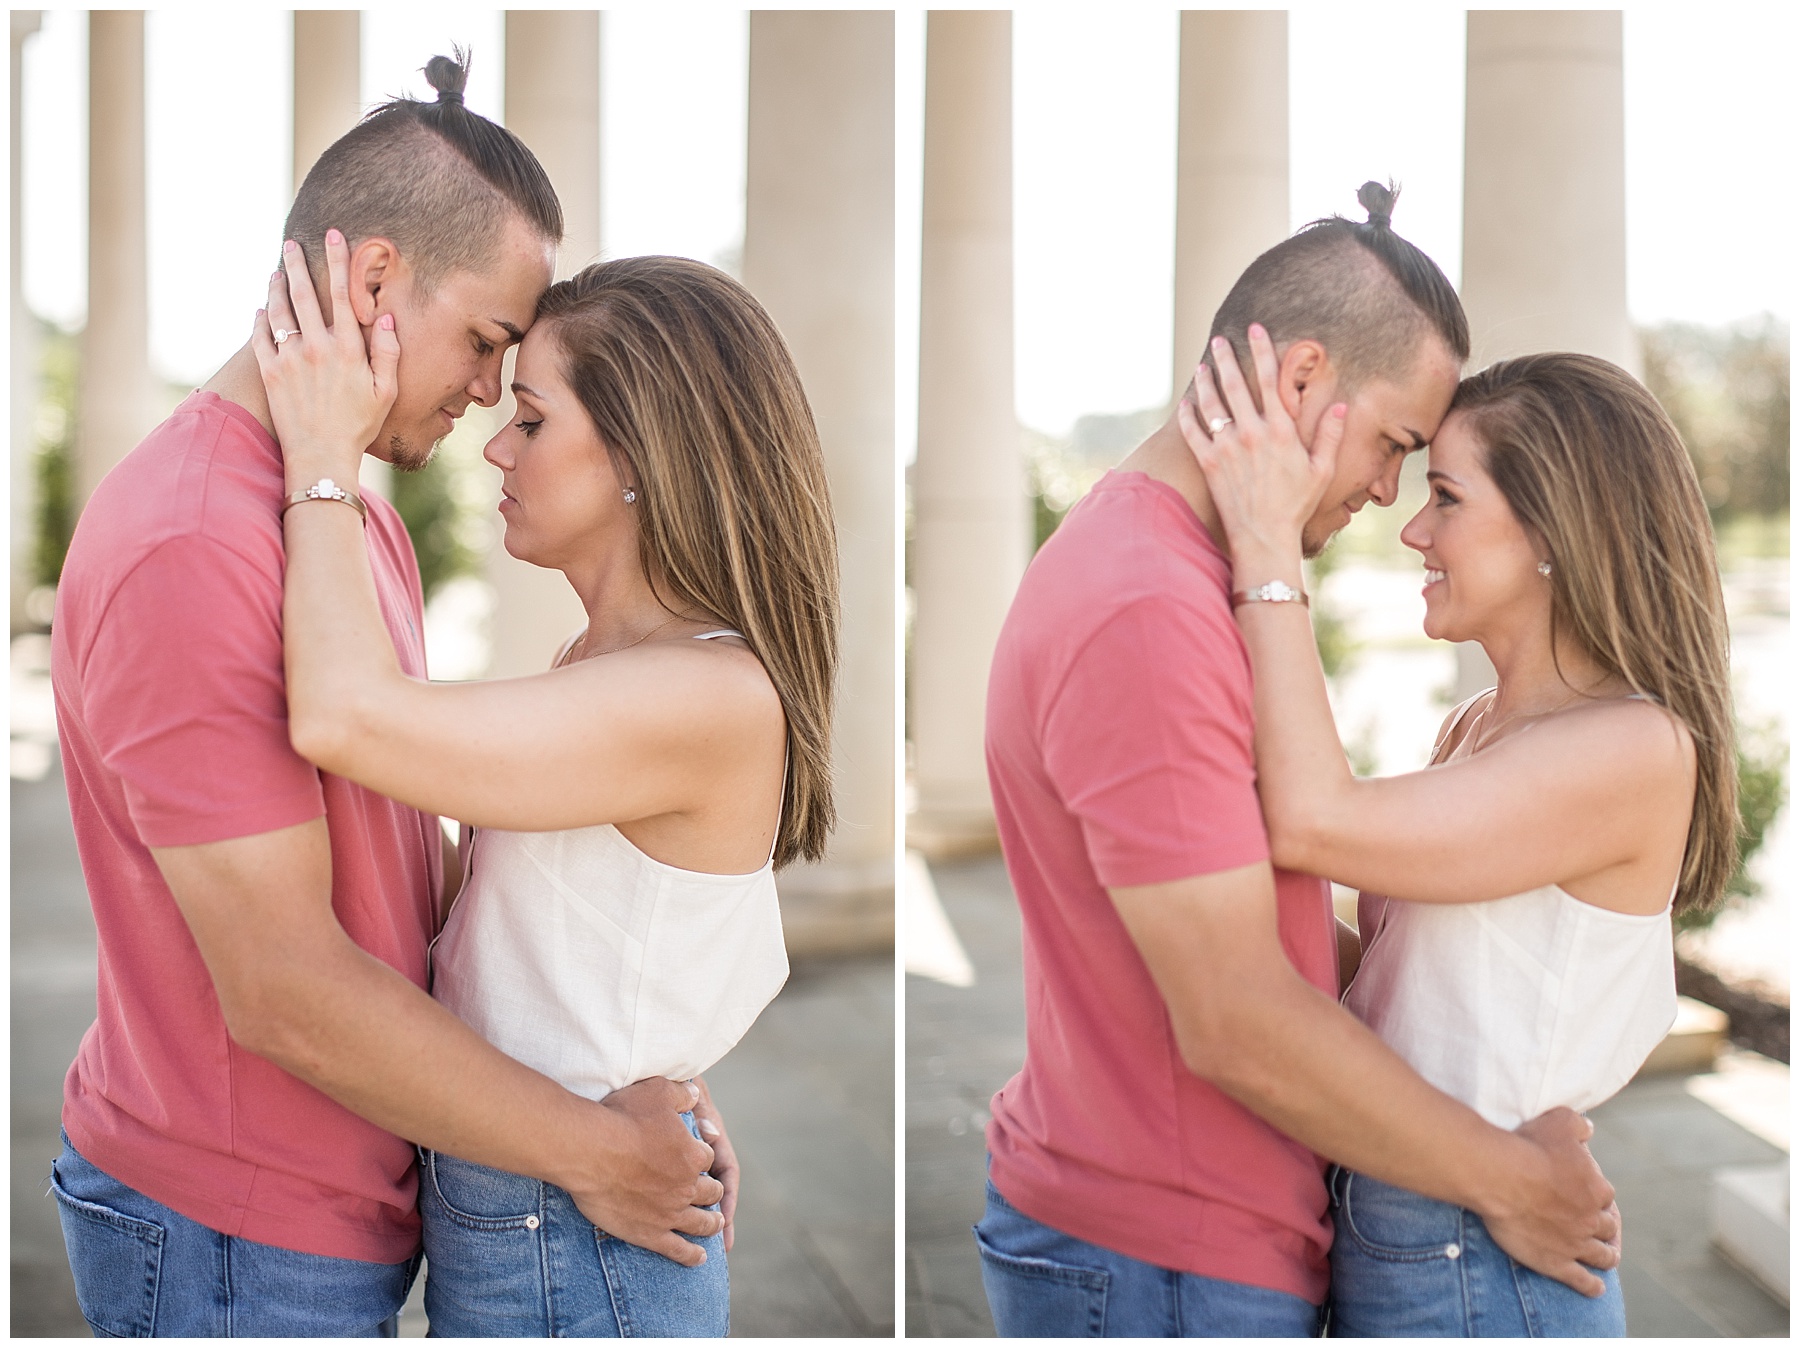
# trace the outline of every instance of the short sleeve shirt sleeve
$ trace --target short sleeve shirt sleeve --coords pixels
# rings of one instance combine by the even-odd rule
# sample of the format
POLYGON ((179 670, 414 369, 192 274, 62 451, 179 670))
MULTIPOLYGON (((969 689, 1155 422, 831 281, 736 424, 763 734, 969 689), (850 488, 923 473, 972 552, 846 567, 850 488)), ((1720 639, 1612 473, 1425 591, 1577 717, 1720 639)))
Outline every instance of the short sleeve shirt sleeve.
POLYGON ((96 629, 82 671, 82 714, 103 763, 122 780, 128 810, 143 842, 154 847, 198 844, 270 831, 324 815, 323 795, 317 770, 293 751, 288 740, 280 614, 281 581, 213 539, 191 536, 166 541, 145 557, 118 587, 96 629))
POLYGON ((1184 599, 1158 595, 1129 604, 1096 631, 1074 659, 1046 714, 1042 738, 1046 771, 1066 806, 1079 822, 1096 875, 1107 888, 1153 884, 1238 868, 1268 858, 1268 844, 1255 787, 1251 679, 1247 654, 1224 605, 1216 615, 1184 599))

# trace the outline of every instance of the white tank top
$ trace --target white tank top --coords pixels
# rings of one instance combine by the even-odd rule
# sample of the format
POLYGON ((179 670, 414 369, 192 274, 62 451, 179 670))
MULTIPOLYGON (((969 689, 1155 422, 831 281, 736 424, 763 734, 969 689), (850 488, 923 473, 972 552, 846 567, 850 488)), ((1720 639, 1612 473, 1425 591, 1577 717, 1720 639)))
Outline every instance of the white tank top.
POLYGON ((1364 942, 1362 962, 1344 997, 1345 1005, 1429 1082, 1501 1128, 1510 1129, 1556 1105, 1585 1111, 1607 1100, 1627 1083, 1673 1024, 1676 1012, 1672 934, 1669 910, 1648 916, 1619 913, 1582 902, 1554 884, 1509 897, 1466 904, 1407 902, 1363 894, 1357 920, 1364 942))
POLYGON ((707 1070, 734 1046, 787 980, 788 966, 771 860, 751 874, 723 875, 685 870, 647 857, 611 824, 548 832, 478 829, 469 853, 463 890, 433 948, 433 996, 490 1043, 584 1098, 595 1099, 651 1075, 686 1079, 707 1070))

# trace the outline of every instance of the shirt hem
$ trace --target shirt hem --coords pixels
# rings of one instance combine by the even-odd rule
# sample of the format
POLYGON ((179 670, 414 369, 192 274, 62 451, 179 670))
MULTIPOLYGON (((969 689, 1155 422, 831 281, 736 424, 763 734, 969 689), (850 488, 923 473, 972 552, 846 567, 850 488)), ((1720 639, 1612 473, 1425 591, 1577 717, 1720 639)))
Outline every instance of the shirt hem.
MULTIPOLYGON (((263 1211, 192 1190, 164 1169, 143 1167, 143 1158, 88 1129, 65 1108, 61 1125, 72 1146, 86 1160, 112 1178, 183 1216, 222 1234, 301 1253, 390 1265, 409 1260, 421 1246, 416 1216, 410 1229, 381 1230, 335 1223, 301 1222, 289 1216, 263 1211)), ((238 1162, 256 1172, 262 1171, 251 1162, 238 1162)))
POLYGON ((1193 1231, 1172 1241, 1158 1239, 1141 1218, 1152 1199, 1166 1199, 1167 1192, 1121 1176, 1106 1177, 1117 1188, 1119 1208, 1135 1214, 1115 1222, 1104 1220, 1107 1215, 1068 1191, 1037 1184, 1018 1172, 1003 1154, 989 1151, 989 1179, 1007 1202, 1031 1218, 1071 1236, 1158 1267, 1295 1295, 1316 1306, 1323 1304, 1328 1291, 1329 1245, 1308 1251, 1317 1269, 1307 1269, 1303 1255, 1283 1260, 1281 1247, 1313 1243, 1285 1227, 1258 1221, 1234 1206, 1187 1194, 1188 1202, 1198 1211, 1228 1213, 1238 1228, 1229 1247, 1200 1239, 1193 1231), (1245 1250, 1275 1253, 1246 1259, 1245 1250))

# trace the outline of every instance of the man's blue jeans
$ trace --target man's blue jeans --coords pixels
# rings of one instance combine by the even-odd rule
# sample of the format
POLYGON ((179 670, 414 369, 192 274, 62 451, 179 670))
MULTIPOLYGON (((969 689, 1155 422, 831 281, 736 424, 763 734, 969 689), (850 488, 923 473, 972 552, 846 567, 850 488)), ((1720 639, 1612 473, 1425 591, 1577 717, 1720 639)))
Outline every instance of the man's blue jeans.
POLYGON ((1000 1337, 1313 1337, 1319 1334, 1321 1310, 1296 1295, 1154 1266, 1057 1231, 1013 1208, 989 1181, 985 1215, 973 1231, 982 1262, 984 1287, 1000 1337))
POLYGON ((397 1318, 418 1268, 419 1258, 391 1265, 302 1253, 225 1235, 181 1215, 117 1181, 81 1157, 64 1136, 62 1153, 53 1164, 51 1178, 82 1313, 97 1337, 391 1337, 397 1334, 397 1318))

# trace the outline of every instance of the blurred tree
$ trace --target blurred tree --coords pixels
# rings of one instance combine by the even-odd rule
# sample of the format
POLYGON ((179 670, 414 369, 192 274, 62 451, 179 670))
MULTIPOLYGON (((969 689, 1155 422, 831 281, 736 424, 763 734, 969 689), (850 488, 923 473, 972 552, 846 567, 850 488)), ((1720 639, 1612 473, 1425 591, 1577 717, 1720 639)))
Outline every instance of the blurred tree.
POLYGON ((41 338, 42 378, 34 429, 33 464, 36 488, 35 535, 33 554, 33 582, 39 586, 53 586, 58 582, 76 519, 73 454, 79 362, 79 339, 45 323, 41 338))
POLYGON ((1770 314, 1724 327, 1672 322, 1640 329, 1646 384, 1671 416, 1692 455, 1706 502, 1716 521, 1739 515, 1777 515, 1789 509, 1790 345, 1788 326, 1770 314))
POLYGON ((442 449, 424 469, 392 474, 393 502, 409 532, 418 560, 423 591, 427 602, 443 583, 457 576, 475 573, 481 560, 480 540, 474 537, 459 489, 459 464, 453 455, 442 449))
POLYGON ((1760 884, 1747 873, 1750 862, 1763 845, 1769 828, 1787 800, 1788 746, 1772 722, 1752 726, 1739 725, 1737 753, 1740 825, 1740 862, 1719 905, 1705 912, 1690 912, 1676 919, 1677 930, 1700 930, 1710 925, 1720 914, 1760 894, 1760 884))

